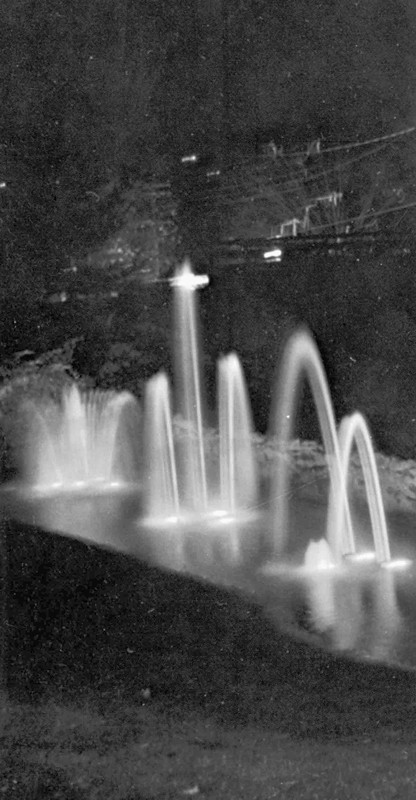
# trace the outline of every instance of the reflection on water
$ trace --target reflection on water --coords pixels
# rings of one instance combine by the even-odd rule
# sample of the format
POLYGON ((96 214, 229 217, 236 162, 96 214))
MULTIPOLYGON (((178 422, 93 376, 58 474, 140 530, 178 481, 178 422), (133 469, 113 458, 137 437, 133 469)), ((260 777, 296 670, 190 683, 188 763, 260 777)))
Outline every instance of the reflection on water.
POLYGON ((43 528, 127 552, 169 570, 179 571, 249 593, 271 610, 280 625, 289 625, 300 634, 299 608, 306 607, 307 631, 337 650, 352 651, 389 660, 403 638, 402 593, 406 597, 413 572, 405 558, 415 559, 413 540, 403 534, 395 540, 386 523, 371 436, 365 419, 358 413, 343 419, 337 429, 328 383, 318 350, 309 332, 302 328, 291 336, 282 357, 271 434, 279 453, 265 498, 259 493, 260 479, 251 424, 251 413, 241 362, 233 352, 218 361, 218 434, 210 439, 205 425, 203 373, 199 344, 196 286, 189 265, 183 265, 174 288, 176 360, 175 390, 171 392, 168 377, 160 372, 147 383, 143 414, 139 404, 129 393, 82 392, 75 386, 64 392, 61 403, 26 404, 25 415, 29 430, 24 455, 24 468, 20 484, 3 491, 3 502, 10 515, 35 522, 43 528), (311 388, 322 435, 329 482, 329 497, 324 504, 305 503, 291 488, 290 446, 302 383, 306 378, 311 388), (358 453, 363 471, 366 503, 355 508, 349 496, 349 467, 354 447, 358 453))

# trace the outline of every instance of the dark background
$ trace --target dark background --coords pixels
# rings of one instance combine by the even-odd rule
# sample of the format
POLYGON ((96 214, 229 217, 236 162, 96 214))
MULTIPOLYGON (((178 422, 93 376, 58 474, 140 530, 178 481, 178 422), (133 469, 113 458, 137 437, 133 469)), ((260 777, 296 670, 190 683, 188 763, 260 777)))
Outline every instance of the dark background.
MULTIPOLYGON (((197 269, 207 266, 200 252, 231 230, 245 225, 236 204, 225 209, 218 200, 218 184, 197 184, 211 167, 220 168, 228 175, 235 165, 240 176, 270 138, 289 151, 304 151, 318 137, 323 148, 385 135, 411 127, 415 121, 414 97, 416 12, 411 1, 371 0, 364 2, 251 2, 247 0, 182 2, 111 0, 61 2, 57 0, 4 0, 0 13, 3 35, 0 69, 2 119, 0 132, 1 210, 1 348, 6 378, 16 363, 16 352, 29 349, 38 357, 78 335, 70 366, 95 383, 133 389, 140 395, 144 379, 171 362, 169 291, 163 284, 145 285, 140 269, 114 274, 107 238, 133 228, 132 215, 156 214, 144 205, 142 187, 151 182, 170 186, 162 236, 155 225, 157 245, 171 237, 166 256, 168 265, 189 252, 197 269), (199 152, 202 166, 185 178, 180 156, 199 152), (77 269, 77 289, 61 303, 74 263, 77 269)), ((266 430, 276 362, 285 334, 296 323, 306 320, 316 337, 327 368, 338 415, 359 406, 369 417, 378 447, 405 456, 414 455, 414 400, 413 356, 415 340, 413 258, 414 218, 404 212, 392 238, 371 254, 356 248, 345 254, 295 254, 265 270, 244 262, 234 271, 211 259, 211 287, 201 299, 208 385, 213 388, 216 354, 233 347, 242 355, 258 428, 266 430)), ((412 145, 380 155, 380 164, 392 170, 391 186, 406 183, 406 199, 414 199, 415 149, 412 145)), ((365 163, 358 162, 353 172, 360 193, 368 180, 365 163)), ((303 433, 315 433, 312 421, 303 433)))
MULTIPOLYGON (((304 168, 309 144, 319 139, 324 149, 386 136, 415 126, 416 6, 413 0, 50 0, 2 0, 0 11, 0 413, 3 478, 13 474, 2 436, 11 429, 19 399, 57 391, 73 376, 81 385, 131 390, 140 398, 145 380, 162 368, 172 373, 171 290, 165 278, 182 256, 192 254, 195 270, 209 269, 211 283, 199 296, 204 366, 209 404, 214 406, 216 357, 233 348, 242 356, 257 429, 267 430, 277 360, 288 332, 304 321, 315 335, 326 367, 338 418, 358 408, 368 416, 377 449, 406 458, 416 458, 416 296, 414 274, 414 216, 406 212, 383 217, 368 248, 358 242, 331 253, 329 247, 294 249, 279 263, 265 266, 243 255, 234 267, 215 256, 215 244, 228 235, 248 235, 267 218, 252 184, 266 142, 292 153, 297 172, 304 168), (224 205, 220 181, 205 179, 219 168, 233 189, 224 205), (185 173, 180 157, 199 153, 198 169, 185 173), (240 194, 253 199, 254 214, 241 212, 240 194)), ((57 698, 59 712, 64 701, 82 703, 86 719, 94 703, 113 715, 109 698, 125 699, 128 709, 156 698, 156 711, 181 721, 190 709, 193 740, 195 715, 209 715, 228 725, 234 737, 237 724, 260 726, 263 781, 265 733, 269 727, 296 740, 297 772, 311 755, 301 748, 302 737, 333 743, 351 737, 367 757, 365 742, 380 737, 377 767, 359 773, 384 782, 395 744, 404 748, 388 779, 394 793, 405 773, 402 760, 414 731, 414 676, 333 657, 277 634, 256 605, 230 594, 34 528, 11 522, 2 532, 3 677, 13 697, 27 701, 57 698)), ((350 213, 379 209, 373 190, 382 174, 385 188, 405 195, 405 203, 415 200, 416 147, 410 136, 407 146, 378 151, 377 161, 355 161, 347 180, 350 213)), ((66 723, 59 718, 50 743, 36 735, 32 759, 24 721, 6 745, 11 792, 34 772, 33 796, 45 798, 35 753, 45 766, 66 723)), ((298 432, 307 439, 318 435, 313 404, 306 391, 298 432)), ((92 748, 102 759, 119 752, 109 739, 103 750, 97 737, 74 745, 83 760, 92 748)), ((159 764, 172 757, 183 735, 174 724, 171 749, 158 742, 159 764)), ((246 751, 239 744, 239 765, 251 762, 252 741, 246 751)), ((319 785, 319 796, 345 792, 339 781, 334 789, 319 785)), ((335 751, 325 750, 325 763, 336 763, 335 751)), ((148 770, 156 771, 151 745, 148 770)), ((125 734, 116 721, 118 746, 125 734)), ((302 624, 309 624, 306 608, 301 607, 302 624)), ((267 785, 268 797, 281 789, 267 785)))

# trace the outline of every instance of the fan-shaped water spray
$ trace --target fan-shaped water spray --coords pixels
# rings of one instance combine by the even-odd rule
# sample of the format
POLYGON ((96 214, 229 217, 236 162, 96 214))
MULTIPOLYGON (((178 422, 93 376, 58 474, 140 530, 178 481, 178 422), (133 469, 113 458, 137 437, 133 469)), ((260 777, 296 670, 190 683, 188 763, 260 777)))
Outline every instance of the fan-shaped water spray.
POLYGON ((24 482, 41 492, 81 489, 116 487, 121 484, 138 479, 138 466, 135 451, 127 431, 131 425, 137 429, 140 415, 137 402, 129 392, 120 393, 95 391, 81 392, 75 384, 64 391, 60 403, 48 399, 41 407, 31 402, 26 404, 25 410, 27 434, 24 463, 24 482))
MULTIPOLYGON (((37 518, 46 528, 122 549, 166 567, 253 591, 262 600, 276 593, 279 609, 288 607, 288 584, 296 585, 295 595, 304 592, 316 632, 323 635, 330 631, 332 644, 338 649, 351 649, 362 638, 367 594, 373 607, 374 652, 381 646, 391 648, 401 621, 396 595, 396 568, 409 563, 391 559, 389 538, 370 433, 364 418, 357 413, 343 420, 338 433, 326 373, 313 338, 304 328, 295 332, 286 345, 281 366, 273 426, 267 447, 279 452, 268 498, 259 491, 260 475, 253 443, 250 406, 240 361, 234 352, 219 359, 217 375, 218 434, 208 433, 205 422, 201 360, 199 355, 196 285, 188 264, 178 272, 174 287, 176 369, 172 404, 168 376, 160 372, 146 383, 144 418, 135 399, 128 393, 82 392, 75 386, 63 393, 62 403, 27 404, 30 422, 22 484, 24 492, 52 498, 51 505, 43 506, 37 518), (310 385, 323 440, 330 483, 325 522, 317 526, 296 565, 287 558, 294 553, 287 538, 294 533, 289 508, 290 441, 293 435, 299 389, 305 377, 310 385), (357 445, 371 518, 376 558, 370 565, 360 560, 363 554, 357 551, 348 499, 348 476, 353 445, 357 445), (113 492, 133 486, 139 502, 128 497, 115 502, 113 492), (101 515, 96 513, 96 501, 107 492, 101 515), (260 515, 256 510, 267 500, 269 511, 260 515), (267 540, 272 542, 272 560, 268 562, 267 540), (73 497, 83 497, 74 514, 73 497), (83 517, 91 535, 83 534, 83 517)), ((16 504, 10 503, 11 512, 19 517, 16 504)), ((29 518, 36 518, 31 505, 29 518)))

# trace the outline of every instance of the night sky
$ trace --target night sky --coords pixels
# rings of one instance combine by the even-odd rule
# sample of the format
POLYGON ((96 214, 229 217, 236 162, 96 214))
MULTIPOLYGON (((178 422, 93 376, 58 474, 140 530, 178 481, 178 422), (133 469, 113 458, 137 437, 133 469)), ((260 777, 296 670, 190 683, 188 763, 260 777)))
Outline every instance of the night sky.
MULTIPOLYGON (((371 0, 339 2, 328 0, 312 4, 306 0, 282 0, 278 3, 262 1, 221 4, 221 0, 201 0, 196 19, 190 28, 180 27, 179 45, 172 62, 173 74, 184 76, 170 100, 174 106, 177 99, 186 106, 193 99, 185 127, 197 137, 215 136, 215 129, 221 129, 221 119, 237 138, 250 138, 253 133, 269 132, 286 142, 317 136, 339 141, 395 130, 412 123, 414 112, 413 86, 416 69, 414 42, 416 31, 416 9, 412 1, 371 0)), ((189 12, 184 3, 183 13, 189 24, 189 12)))
POLYGON ((3 125, 8 139, 31 125, 65 124, 76 129, 69 133, 80 142, 91 137, 90 128, 110 128, 126 148, 157 142, 161 150, 183 149, 195 143, 216 149, 231 141, 253 141, 257 135, 272 135, 288 144, 319 136, 334 142, 401 129, 415 120, 416 6, 413 0, 246 0, 179 0, 173 5, 165 0, 93 0, 86 4, 76 0, 3 0, 1 13, 4 44, 1 57, 3 125), (60 121, 49 123, 60 104, 60 121))

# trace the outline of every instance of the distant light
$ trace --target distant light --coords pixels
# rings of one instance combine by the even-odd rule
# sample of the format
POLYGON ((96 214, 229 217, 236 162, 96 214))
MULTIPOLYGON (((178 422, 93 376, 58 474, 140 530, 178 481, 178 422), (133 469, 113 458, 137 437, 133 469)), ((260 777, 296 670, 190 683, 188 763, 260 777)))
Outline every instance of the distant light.
POLYGON ((52 294, 48 299, 47 302, 52 303, 50 304, 65 303, 69 298, 68 294, 66 291, 62 291, 62 292, 52 294))
POLYGON ((192 272, 189 265, 185 264, 183 268, 172 278, 169 281, 170 285, 175 288, 181 288, 193 291, 208 285, 210 280, 208 275, 197 275, 192 272))
POLYGON ((7 187, 7 183, 4 181, 0 181, 0 189, 8 188, 7 187))
POLYGON ((215 169, 217 170, 208 171, 206 174, 207 177, 215 177, 220 176, 221 172, 219 169, 215 169))
POLYGON ((282 249, 278 248, 275 248, 275 249, 268 251, 263 254, 263 258, 266 260, 271 260, 279 262, 281 262, 283 253, 282 249))
POLYGON ((181 163, 185 164, 188 163, 197 163, 199 159, 198 155, 196 154, 190 154, 181 157, 181 163))

